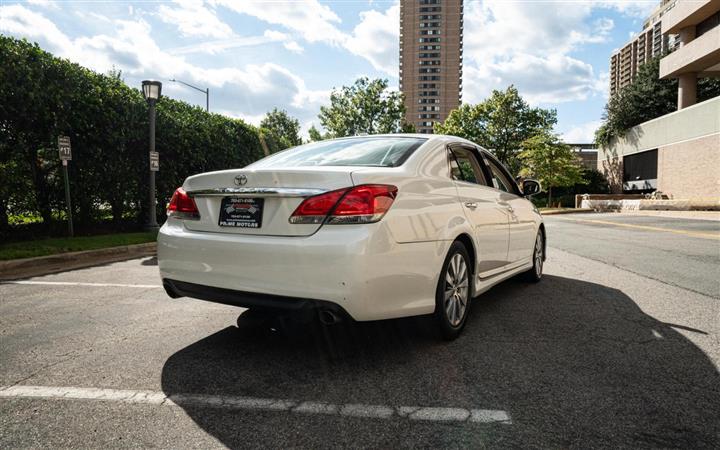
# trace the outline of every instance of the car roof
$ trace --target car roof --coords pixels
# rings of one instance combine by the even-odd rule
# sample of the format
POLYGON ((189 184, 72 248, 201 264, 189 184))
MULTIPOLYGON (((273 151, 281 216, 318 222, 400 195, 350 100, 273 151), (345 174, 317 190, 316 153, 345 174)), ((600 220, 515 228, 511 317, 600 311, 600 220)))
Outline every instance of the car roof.
POLYGON ((485 150, 483 147, 473 142, 463 138, 451 135, 437 134, 407 133, 396 133, 392 134, 371 134, 336 138, 333 140, 348 139, 358 139, 378 137, 392 137, 396 138, 400 137, 425 139, 429 141, 422 145, 444 143, 463 143, 479 147, 481 149, 485 150))

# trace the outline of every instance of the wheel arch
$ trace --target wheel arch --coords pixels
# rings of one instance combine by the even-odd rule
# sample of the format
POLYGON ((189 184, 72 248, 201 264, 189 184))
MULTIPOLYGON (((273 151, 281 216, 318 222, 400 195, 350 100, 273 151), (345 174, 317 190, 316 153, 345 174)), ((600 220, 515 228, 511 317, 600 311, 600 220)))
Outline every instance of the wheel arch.
POLYGON ((547 257, 547 236, 545 228, 544 223, 541 222, 538 231, 542 233, 543 237, 543 261, 545 261, 547 257))
POLYGON ((454 242, 458 242, 462 243, 465 247, 471 260, 470 265, 471 271, 473 275, 476 275, 477 256, 477 252, 474 244, 471 237, 466 233, 462 233, 455 238, 454 242))

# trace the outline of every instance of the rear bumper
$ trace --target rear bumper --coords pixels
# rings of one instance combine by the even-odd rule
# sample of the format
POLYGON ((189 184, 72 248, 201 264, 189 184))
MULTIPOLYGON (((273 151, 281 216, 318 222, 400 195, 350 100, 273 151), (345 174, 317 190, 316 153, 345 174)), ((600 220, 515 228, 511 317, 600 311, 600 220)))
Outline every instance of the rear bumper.
POLYGON ((188 231, 180 220, 170 218, 158 234, 158 259, 161 277, 172 294, 246 307, 262 309, 284 309, 288 310, 335 305, 355 320, 362 321, 426 314, 434 311, 437 277, 449 244, 445 241, 396 244, 382 222, 364 225, 324 226, 314 235, 301 237, 260 236, 188 231))
POLYGON ((318 300, 239 291, 184 282, 165 278, 162 285, 171 298, 188 297, 257 310, 271 312, 286 312, 292 314, 311 314, 320 310, 329 310, 339 316, 350 317, 345 310, 334 303, 318 300))

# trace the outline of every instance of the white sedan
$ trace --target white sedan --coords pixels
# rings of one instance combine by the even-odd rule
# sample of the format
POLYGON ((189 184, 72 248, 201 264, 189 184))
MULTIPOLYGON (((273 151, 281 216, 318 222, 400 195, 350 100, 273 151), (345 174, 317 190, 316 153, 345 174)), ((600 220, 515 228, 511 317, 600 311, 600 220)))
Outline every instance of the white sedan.
POLYGON ((466 322, 471 299, 498 283, 519 273, 534 281, 540 281, 545 255, 545 230, 539 211, 525 198, 540 191, 538 182, 526 179, 520 189, 508 171, 490 153, 469 141, 452 136, 403 134, 344 138, 310 143, 274 154, 244 168, 192 175, 176 190, 168 207, 168 217, 158 236, 158 263, 164 286, 171 298, 185 296, 273 313, 314 312, 325 324, 348 318, 363 321, 434 314, 444 338, 456 338, 466 322))

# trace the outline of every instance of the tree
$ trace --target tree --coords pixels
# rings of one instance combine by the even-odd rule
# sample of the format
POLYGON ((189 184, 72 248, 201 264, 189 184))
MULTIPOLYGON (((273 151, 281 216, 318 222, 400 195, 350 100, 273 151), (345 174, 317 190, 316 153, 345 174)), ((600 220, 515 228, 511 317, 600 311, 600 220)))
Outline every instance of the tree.
POLYGON ((395 91, 388 91, 388 81, 380 79, 371 80, 364 77, 359 79, 350 87, 344 86, 339 90, 333 90, 330 100, 330 105, 321 107, 319 117, 321 124, 327 132, 328 137, 337 137, 352 136, 360 134, 369 134, 410 132, 414 131, 414 126, 404 123, 405 109, 401 92, 395 91))
POLYGON ((327 138, 327 136, 322 135, 320 131, 313 125, 312 125, 308 131, 310 142, 314 142, 323 140, 327 138))
POLYGON ((444 122, 436 124, 434 128, 436 133, 447 134, 462 137, 477 143, 492 151, 500 161, 516 173, 520 167, 518 157, 522 142, 534 135, 551 130, 557 121, 556 111, 530 107, 526 101, 520 96, 518 91, 512 84, 504 91, 493 90, 491 96, 482 102, 475 105, 464 104, 459 108, 452 111, 444 122))
POLYGON ((302 144, 302 140, 300 137, 300 125, 298 120, 288 115, 286 111, 275 108, 267 113, 260 123, 260 128, 266 130, 283 144, 283 149, 302 144))
POLYGON ((546 131, 526 139, 522 144, 522 150, 518 157, 524 166, 520 172, 522 176, 531 177, 539 180, 541 184, 547 187, 548 197, 548 206, 552 205, 552 188, 570 186, 583 182, 583 171, 576 156, 569 145, 562 143, 558 136, 548 131, 546 131))
MULTIPOLYGON (((54 222, 63 217, 65 207, 62 172, 57 149, 58 135, 71 137, 73 158, 69 166, 71 199, 78 229, 91 229, 94 222, 105 219, 109 208, 116 222, 133 218, 142 223, 147 205, 148 138, 147 105, 139 90, 129 87, 122 81, 119 71, 104 75, 46 53, 36 44, 0 35, 0 181, 0 235, 20 232, 9 223, 19 216, 41 216, 45 232, 54 233, 54 222)), ((158 209, 187 176, 197 173, 231 167, 242 167, 263 156, 259 130, 239 120, 208 113, 202 109, 164 96, 157 104, 157 149, 162 155, 161 170, 157 174, 158 209)))
MULTIPOLYGON (((658 56, 641 65, 636 77, 631 84, 627 86, 611 97, 605 107, 604 122, 596 132, 595 140, 598 145, 607 147, 612 139, 623 135, 631 128, 642 123, 675 111, 677 109, 678 83, 676 79, 659 79, 659 63, 662 56, 658 56)), ((704 78, 698 81, 697 94, 698 103, 720 95, 720 80, 712 78, 704 78)))

